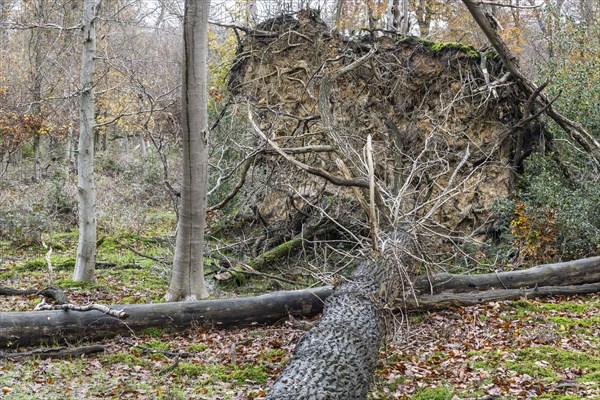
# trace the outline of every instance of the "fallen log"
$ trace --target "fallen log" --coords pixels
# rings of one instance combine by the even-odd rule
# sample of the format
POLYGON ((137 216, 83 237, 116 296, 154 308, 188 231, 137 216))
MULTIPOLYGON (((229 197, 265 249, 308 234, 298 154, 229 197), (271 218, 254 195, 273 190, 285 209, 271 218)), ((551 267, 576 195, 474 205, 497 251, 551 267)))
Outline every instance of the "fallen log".
POLYGON ((404 308, 408 310, 417 310, 421 311, 430 310, 440 310, 455 307, 461 307, 500 301, 513 300, 524 298, 532 298, 563 295, 580 295, 600 292, 600 282, 598 283, 586 284, 575 286, 550 286, 538 287, 530 289, 510 289, 490 290, 472 293, 443 293, 435 295, 423 295, 419 296, 415 299, 408 299, 404 304, 404 308))
POLYGON ((40 295, 50 299, 53 299, 55 303, 59 304, 63 304, 68 302, 67 298, 63 290, 59 287, 48 287, 40 290, 36 289, 18 289, 2 286, 0 286, 0 296, 13 296, 22 295, 26 296, 31 295, 40 295))
POLYGON ((565 262, 540 265, 528 269, 493 273, 472 275, 440 273, 430 277, 424 276, 417 278, 414 285, 415 292, 421 294, 435 294, 447 291, 458 293, 497 289, 509 289, 530 288, 542 286, 555 286, 578 285, 600 282, 600 257, 592 257, 565 262))
MULTIPOLYGON (((319 314, 323 308, 323 302, 332 292, 331 286, 311 289, 277 292, 260 296, 233 299, 192 302, 130 305, 114 305, 110 307, 129 313, 128 318, 121 320, 98 311, 68 311, 8 312, 0 313, 0 347, 20 346, 62 340, 107 338, 120 334, 124 335, 153 327, 165 329, 180 329, 196 324, 209 328, 223 328, 257 324, 269 324, 286 319, 291 315, 299 317, 309 317, 319 314)), ((416 299, 410 298, 396 305, 413 311, 424 310, 435 310, 524 297, 530 298, 551 295, 564 295, 600 292, 600 256, 562 263, 537 266, 526 270, 476 275, 462 275, 440 274, 431 277, 431 284, 426 276, 416 280, 415 286, 417 294, 416 299), (500 279, 508 289, 503 289, 500 279)))
POLYGON ((323 301, 332 292, 330 287, 295 291, 284 291, 253 297, 187 302, 123 305, 115 305, 110 308, 121 309, 129 316, 124 320, 96 310, 82 311, 67 310, 24 312, 0 312, 0 348, 20 346, 44 343, 59 344, 63 341, 76 338, 87 340, 112 337, 121 334, 129 334, 153 327, 169 330, 186 328, 195 325, 207 328, 223 328, 245 326, 257 324, 272 324, 290 316, 314 316, 322 311, 323 301))

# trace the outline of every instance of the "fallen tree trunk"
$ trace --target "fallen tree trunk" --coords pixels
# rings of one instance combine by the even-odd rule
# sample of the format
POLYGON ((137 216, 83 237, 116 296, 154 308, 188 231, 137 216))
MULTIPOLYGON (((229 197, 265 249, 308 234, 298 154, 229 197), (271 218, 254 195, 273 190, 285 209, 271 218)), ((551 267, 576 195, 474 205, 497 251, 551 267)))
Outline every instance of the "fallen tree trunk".
POLYGON ((415 299, 409 299, 405 304, 405 309, 410 310, 440 310, 455 307, 461 307, 497 301, 513 300, 521 298, 533 298, 557 295, 571 295, 596 293, 600 292, 600 283, 594 283, 575 286, 548 286, 538 287, 531 289, 512 289, 490 290, 473 293, 443 293, 435 295, 423 295, 419 296, 415 299))
MULTIPOLYGON (((130 317, 121 320, 98 311, 68 311, 10 312, 0 313, 0 347, 20 346, 55 341, 58 337, 66 340, 103 338, 140 331, 146 328, 155 327, 170 329, 178 329, 188 327, 195 323, 207 327, 225 328, 256 324, 269 324, 285 319, 290 315, 309 317, 319 314, 323 308, 323 302, 332 292, 332 287, 278 292, 255 297, 191 302, 111 306, 116 309, 123 309, 130 317)), ((433 310, 516 298, 589 293, 600 291, 600 256, 562 263, 543 265, 520 271, 503 272, 498 274, 464 275, 443 274, 431 276, 431 285, 426 277, 418 278, 415 285, 417 298, 409 298, 400 305, 410 310, 433 310), (502 281, 509 290, 505 290, 498 279, 502 281)))
POLYGON ((457 293, 496 289, 508 289, 531 288, 538 286, 556 286, 577 285, 600 282, 600 257, 592 257, 559 263, 546 264, 522 270, 472 275, 440 273, 429 277, 424 276, 416 279, 414 286, 415 292, 419 294, 435 294, 445 291, 449 291, 457 293))
POLYGON ((359 274, 354 274, 352 281, 343 284, 327 299, 323 316, 299 341, 294 351, 294 355, 274 385, 267 398, 280 400, 313 399, 339 399, 349 400, 366 398, 372 374, 375 367, 384 330, 380 306, 375 295, 381 283, 370 275, 368 265, 361 268, 359 274))
POLYGON ((267 399, 276 400, 357 400, 366 399, 385 330, 385 317, 388 309, 402 293, 403 281, 413 272, 407 250, 412 247, 412 241, 408 234, 402 232, 393 233, 386 239, 385 250, 374 259, 359 265, 350 278, 338 286, 326 301, 322 318, 299 340, 292 357, 268 394, 267 399))
POLYGON ((187 328, 195 324, 207 328, 226 328, 257 324, 271 324, 291 316, 312 316, 322 312, 323 300, 332 292, 330 287, 297 291, 284 291, 253 297, 203 301, 112 306, 110 308, 121 309, 129 316, 125 320, 93 310, 83 312, 69 310, 26 312, 8 312, 0 313, 0 347, 10 347, 44 343, 54 343, 69 339, 93 339, 111 337, 121 334, 128 334, 152 327, 162 328, 167 330, 187 328))

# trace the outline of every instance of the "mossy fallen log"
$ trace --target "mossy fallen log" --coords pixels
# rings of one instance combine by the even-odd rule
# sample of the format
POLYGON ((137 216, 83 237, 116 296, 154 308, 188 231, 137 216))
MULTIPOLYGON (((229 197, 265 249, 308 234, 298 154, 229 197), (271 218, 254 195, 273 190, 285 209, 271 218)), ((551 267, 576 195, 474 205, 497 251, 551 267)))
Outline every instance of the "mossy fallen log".
POLYGON ((306 239, 311 238, 316 235, 321 235, 332 229, 334 227, 318 225, 316 226, 308 227, 307 229, 290 239, 259 255, 246 263, 253 269, 260 270, 265 268, 277 262, 298 252, 306 239))

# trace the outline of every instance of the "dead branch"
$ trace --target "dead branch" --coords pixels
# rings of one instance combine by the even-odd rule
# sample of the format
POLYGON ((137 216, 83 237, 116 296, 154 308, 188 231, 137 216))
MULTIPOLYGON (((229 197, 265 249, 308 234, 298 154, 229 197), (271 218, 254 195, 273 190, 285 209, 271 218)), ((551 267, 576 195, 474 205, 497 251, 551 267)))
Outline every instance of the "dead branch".
POLYGON ((194 357, 200 353, 194 352, 190 352, 170 351, 152 348, 151 347, 135 344, 125 341, 123 343, 127 344, 133 348, 140 350, 144 354, 162 354, 169 357, 174 357, 185 358, 194 357))
MULTIPOLYGON (((220 256, 210 255, 213 257, 220 260, 225 263, 230 267, 228 268, 234 269, 236 273, 240 273, 250 275, 259 276, 283 282, 290 284, 296 285, 298 282, 283 278, 279 276, 258 271, 242 261, 235 259, 226 256, 221 254, 220 256)), ((219 280, 228 280, 234 277, 232 275, 231 278, 223 279, 219 280)))
MULTIPOLYGON (((513 75, 517 82, 524 92, 531 96, 537 92, 537 86, 525 76, 518 65, 516 58, 494 28, 486 16, 479 3, 473 0, 463 0, 463 2, 488 39, 499 55, 508 71, 513 75)), ((542 107, 546 107, 546 114, 556 122, 559 126, 573 137, 598 165, 600 165, 600 142, 584 128, 576 122, 569 119, 553 108, 549 99, 542 91, 538 96, 535 96, 542 107)))
POLYGON ((267 137, 258 126, 254 120, 250 107, 248 107, 248 117, 255 132, 264 140, 280 155, 297 167, 307 172, 307 173, 321 177, 334 184, 340 186, 369 188, 369 183, 365 179, 359 178, 355 178, 347 179, 336 176, 323 169, 307 165, 299 161, 285 152, 272 140, 267 137))
MULTIPOLYGON (((335 152, 335 147, 327 145, 315 145, 313 146, 298 147, 280 148, 287 154, 303 154, 310 153, 331 152, 335 152)), ((267 149, 263 151, 266 154, 280 154, 276 150, 272 149, 267 149)))
POLYGON ((124 248, 141 257, 166 265, 170 265, 171 263, 140 252, 135 249, 132 247, 115 239, 114 241, 118 244, 124 248))
POLYGON ((73 348, 64 347, 52 348, 42 348, 24 352, 13 353, 0 351, 0 359, 4 359, 17 360, 28 357, 34 357, 42 359, 55 358, 64 358, 79 357, 82 355, 92 354, 94 353, 105 352, 107 347, 103 345, 95 345, 91 346, 85 346, 73 348))
POLYGON ((254 155, 248 158, 242 163, 241 168, 239 180, 233 189, 218 203, 214 205, 207 208, 207 212, 215 211, 222 208, 231 200, 235 197, 244 184, 246 179, 247 173, 251 166, 254 159, 254 155))
POLYGON ((39 290, 35 289, 16 289, 8 287, 2 286, 0 286, 0 295, 9 296, 30 295, 38 294, 39 290))
POLYGON ((369 180, 369 220, 372 242, 373 251, 379 251, 378 226, 376 211, 375 196, 375 177, 373 156, 372 137, 369 133, 367 140, 367 144, 365 148, 365 155, 369 180))
POLYGON ((40 311, 63 310, 67 311, 69 310, 83 312, 94 310, 99 311, 105 314, 117 317, 123 319, 128 317, 128 314, 122 309, 120 310, 111 308, 105 305, 97 304, 90 304, 82 306, 75 305, 70 303, 64 304, 49 304, 42 302, 35 307, 35 311, 40 311))
POLYGON ((54 300, 58 304, 63 304, 68 302, 67 298, 62 289, 58 287, 54 286, 50 286, 41 290, 37 289, 16 289, 3 286, 0 286, 0 295, 12 296, 31 295, 40 295, 54 300))

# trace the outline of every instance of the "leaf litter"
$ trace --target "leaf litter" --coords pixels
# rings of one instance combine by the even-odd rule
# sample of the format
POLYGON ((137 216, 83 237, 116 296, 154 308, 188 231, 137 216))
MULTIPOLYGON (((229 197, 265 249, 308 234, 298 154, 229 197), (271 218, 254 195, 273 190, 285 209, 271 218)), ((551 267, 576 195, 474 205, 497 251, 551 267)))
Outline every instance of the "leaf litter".
MULTIPOLYGON (((589 295, 493 303, 438 312, 411 315, 408 331, 390 338, 382 348, 370 399, 534 399, 539 398, 574 399, 600 399, 600 295, 589 295)), ((67 359, 0 359, 0 399, 7 399, 121 399, 263 399, 303 332, 283 323, 272 327, 253 327, 230 330, 208 330, 198 327, 175 333, 157 330, 149 331, 144 335, 106 340, 107 353, 67 359)), ((89 302, 119 303, 124 295, 100 286, 86 288, 67 288, 67 295, 72 301, 82 304, 89 302)), ((31 309, 36 296, 7 296, 2 299, 2 311, 31 309)), ((20 280, 21 285, 28 286, 37 283, 34 278, 20 280)), ((128 290, 127 296, 135 296, 135 290, 128 290)))

